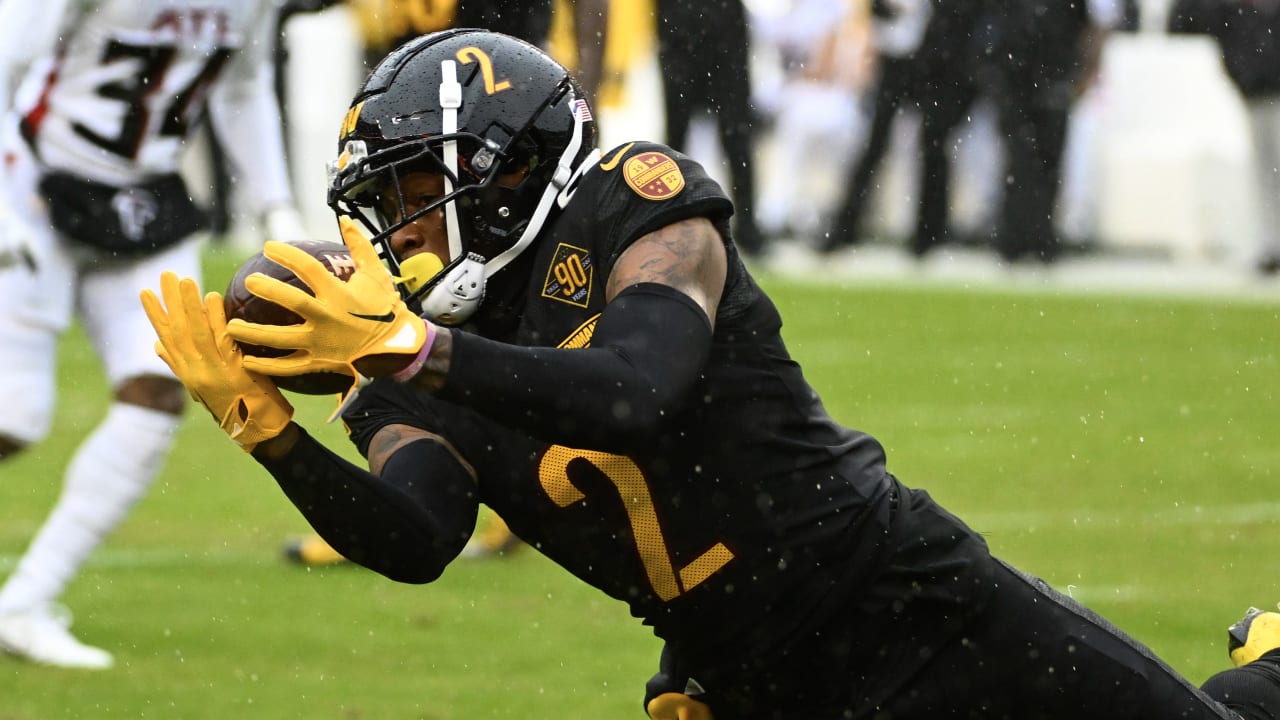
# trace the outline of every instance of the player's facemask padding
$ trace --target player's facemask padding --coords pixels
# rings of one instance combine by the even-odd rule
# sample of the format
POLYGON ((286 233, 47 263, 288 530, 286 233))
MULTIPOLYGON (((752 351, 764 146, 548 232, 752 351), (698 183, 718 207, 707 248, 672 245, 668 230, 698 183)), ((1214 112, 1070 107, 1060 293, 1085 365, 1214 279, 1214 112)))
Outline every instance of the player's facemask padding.
POLYGON ((463 95, 455 60, 441 61, 440 105, 441 134, 388 140, 347 139, 338 160, 330 165, 330 204, 338 214, 352 216, 372 233, 371 241, 395 278, 405 300, 414 311, 443 324, 458 325, 470 318, 483 302, 486 282, 531 246, 552 212, 565 206, 572 197, 572 183, 599 159, 599 150, 583 151, 594 135, 587 103, 574 97, 574 86, 567 74, 520 128, 504 127, 495 122, 482 129, 486 136, 457 127, 463 95), (401 228, 442 209, 450 254, 441 269, 426 252, 401 261, 392 249, 391 236, 401 228), (540 148, 529 132, 546 112, 568 112, 572 117, 572 132, 559 157, 539 157, 540 148), (404 178, 418 172, 436 173, 444 178, 443 194, 425 204, 405 195, 404 178))

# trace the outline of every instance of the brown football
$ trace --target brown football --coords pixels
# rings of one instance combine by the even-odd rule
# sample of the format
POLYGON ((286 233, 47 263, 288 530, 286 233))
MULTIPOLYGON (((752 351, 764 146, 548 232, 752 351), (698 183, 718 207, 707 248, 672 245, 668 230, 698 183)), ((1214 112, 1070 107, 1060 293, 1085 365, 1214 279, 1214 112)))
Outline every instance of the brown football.
MULTIPOLYGON (((291 271, 267 258, 259 251, 241 265, 230 282, 224 295, 224 307, 228 320, 236 318, 257 324, 282 326, 301 324, 302 318, 291 311, 253 295, 245 285, 245 278, 254 273, 260 273, 282 281, 311 293, 310 289, 291 271)), ((325 372, 294 376, 276 376, 272 378, 280 389, 301 394, 320 395, 346 392, 352 384, 352 378, 347 374, 325 372)), ((322 262, 333 275, 345 281, 353 274, 355 265, 346 246, 340 243, 308 240, 290 243, 322 262)), ((290 352, 276 348, 240 343, 245 354, 262 357, 279 357, 290 352)))

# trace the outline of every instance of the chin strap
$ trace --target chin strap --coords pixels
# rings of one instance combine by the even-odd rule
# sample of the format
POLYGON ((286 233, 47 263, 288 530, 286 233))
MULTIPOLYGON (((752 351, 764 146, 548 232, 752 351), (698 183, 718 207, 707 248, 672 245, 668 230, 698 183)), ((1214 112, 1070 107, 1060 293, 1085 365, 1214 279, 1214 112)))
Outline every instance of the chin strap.
POLYGON ((469 254, 450 269, 439 283, 428 292, 421 302, 422 316, 444 325, 455 326, 463 323, 472 316, 483 300, 486 281, 486 267, 482 257, 474 254, 469 254))

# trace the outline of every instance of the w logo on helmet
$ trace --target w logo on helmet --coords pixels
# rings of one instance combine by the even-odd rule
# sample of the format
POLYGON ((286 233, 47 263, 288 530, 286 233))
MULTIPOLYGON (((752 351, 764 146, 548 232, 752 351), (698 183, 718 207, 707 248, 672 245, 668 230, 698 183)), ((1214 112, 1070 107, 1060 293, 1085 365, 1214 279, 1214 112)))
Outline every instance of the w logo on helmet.
POLYGON ((344 117, 340 133, 340 140, 344 140, 355 133, 360 113, 364 103, 361 101, 350 108, 344 117))

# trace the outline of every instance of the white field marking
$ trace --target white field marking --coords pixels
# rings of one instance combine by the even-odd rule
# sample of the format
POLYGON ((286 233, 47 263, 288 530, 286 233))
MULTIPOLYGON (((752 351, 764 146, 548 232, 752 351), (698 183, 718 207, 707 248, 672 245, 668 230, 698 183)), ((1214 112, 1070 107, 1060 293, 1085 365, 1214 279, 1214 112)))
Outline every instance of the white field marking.
MULTIPOLYGON (((86 563, 86 567, 99 568, 204 567, 259 564, 261 560, 256 553, 216 551, 185 550, 169 548, 104 548, 95 552, 86 563)), ((7 573, 13 570, 21 558, 20 554, 0 554, 0 573, 7 573)), ((267 553, 263 556, 274 561, 276 556, 267 553)))
POLYGON ((1210 526, 1280 523, 1280 502, 1255 503, 1217 506, 1188 505, 1156 510, 1120 511, 1084 508, 1009 512, 967 512, 960 517, 977 532, 1008 531, 1032 528, 1093 527, 1113 527, 1136 525, 1159 527, 1210 526))
POLYGON ((1259 276, 1247 263, 1225 263, 1209 266, 1202 263, 1181 263, 1161 258, 1127 257, 1101 254, 1079 257, 1067 256, 1050 266, 1030 265, 1007 266, 986 249, 943 247, 920 262, 911 261, 897 246, 859 245, 824 258, 800 243, 785 240, 776 243, 764 264, 768 271, 784 277, 840 287, 855 282, 860 287, 906 287, 958 289, 1013 294, 1040 294, 1085 296, 1146 297, 1177 299, 1205 299, 1273 305, 1280 302, 1280 282, 1259 276))
POLYGON ((1129 585, 1117 586, 1069 584, 1065 586, 1055 586, 1059 591, 1086 605, 1097 602, 1113 602, 1118 603, 1139 601, 1149 597, 1167 595, 1158 588, 1152 585, 1129 585))

